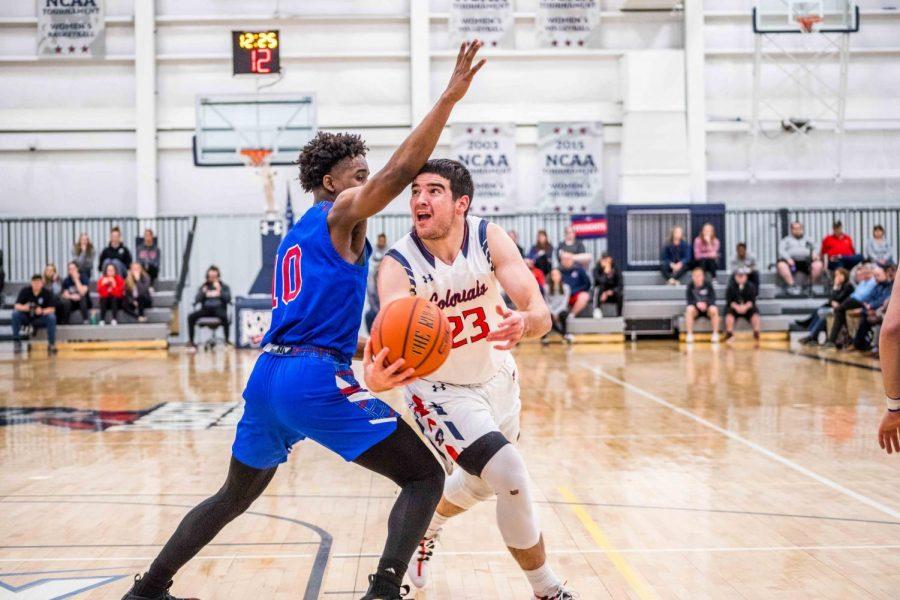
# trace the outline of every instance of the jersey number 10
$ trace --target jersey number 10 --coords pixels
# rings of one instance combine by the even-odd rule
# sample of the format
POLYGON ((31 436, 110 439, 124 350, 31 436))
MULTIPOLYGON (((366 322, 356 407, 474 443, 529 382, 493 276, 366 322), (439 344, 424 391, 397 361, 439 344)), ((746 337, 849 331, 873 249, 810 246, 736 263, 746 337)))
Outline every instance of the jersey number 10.
POLYGON ((277 286, 277 281, 280 276, 281 282, 281 300, 283 304, 287 304, 294 300, 299 294, 302 286, 301 263, 302 251, 298 245, 294 245, 287 250, 280 261, 280 266, 276 258, 276 269, 273 275, 272 296, 272 307, 276 309, 278 305, 277 286))

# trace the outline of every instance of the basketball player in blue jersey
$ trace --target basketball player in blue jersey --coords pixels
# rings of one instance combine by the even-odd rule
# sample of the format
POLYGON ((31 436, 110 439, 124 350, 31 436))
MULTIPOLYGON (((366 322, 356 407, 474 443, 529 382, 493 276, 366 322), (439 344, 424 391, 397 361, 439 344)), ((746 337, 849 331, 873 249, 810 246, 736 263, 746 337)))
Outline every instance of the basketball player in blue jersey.
MULTIPOLYGON (((369 576, 369 588, 362 600, 402 600, 401 582, 412 554, 426 530, 443 489, 444 471, 410 427, 386 404, 370 395, 354 378, 349 362, 357 349, 371 248, 366 238, 366 220, 383 209, 406 188, 432 152, 455 104, 462 99, 485 60, 472 64, 482 43, 462 44, 450 82, 433 109, 398 148, 383 169, 369 179, 363 140, 354 135, 320 133, 300 152, 300 181, 305 190, 313 193, 315 203, 283 239, 275 263, 272 324, 263 341, 264 351, 257 361, 244 392, 245 410, 237 429, 228 475, 221 490, 190 511, 144 575, 138 576, 123 600, 178 600, 168 593, 175 573, 260 496, 295 443, 308 437, 345 458, 391 479, 402 488, 389 517, 386 543, 375 573, 369 576)), ((411 383, 412 369, 403 370, 402 360, 385 367, 386 348, 364 362, 366 385, 375 392, 411 383)))

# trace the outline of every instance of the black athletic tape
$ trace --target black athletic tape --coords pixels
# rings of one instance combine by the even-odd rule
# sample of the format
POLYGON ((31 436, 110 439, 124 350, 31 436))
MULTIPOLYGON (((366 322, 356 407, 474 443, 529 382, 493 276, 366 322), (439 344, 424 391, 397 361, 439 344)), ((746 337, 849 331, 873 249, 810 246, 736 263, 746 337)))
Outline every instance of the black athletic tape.
POLYGON ((483 470, 486 465, 496 454, 500 450, 506 445, 510 443, 504 435, 498 431, 493 431, 484 435, 476 440, 462 451, 456 460, 456 463, 467 472, 479 478, 483 470))

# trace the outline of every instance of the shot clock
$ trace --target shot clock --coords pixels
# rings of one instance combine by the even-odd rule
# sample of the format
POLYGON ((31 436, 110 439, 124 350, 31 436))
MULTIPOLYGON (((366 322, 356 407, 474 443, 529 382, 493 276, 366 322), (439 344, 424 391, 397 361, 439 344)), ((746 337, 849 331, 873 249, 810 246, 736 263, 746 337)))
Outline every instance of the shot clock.
POLYGON ((257 75, 276 74, 280 72, 280 42, 278 29, 267 31, 232 31, 232 41, 233 75, 257 75))

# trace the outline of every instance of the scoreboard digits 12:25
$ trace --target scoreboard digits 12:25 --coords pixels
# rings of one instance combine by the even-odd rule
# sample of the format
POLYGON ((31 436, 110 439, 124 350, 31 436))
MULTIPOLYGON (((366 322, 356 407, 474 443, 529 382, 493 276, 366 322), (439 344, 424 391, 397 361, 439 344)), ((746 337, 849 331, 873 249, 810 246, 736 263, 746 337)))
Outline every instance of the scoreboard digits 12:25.
POLYGON ((278 29, 268 31, 232 31, 232 47, 233 75, 250 74, 274 74, 280 72, 280 42, 278 29))

